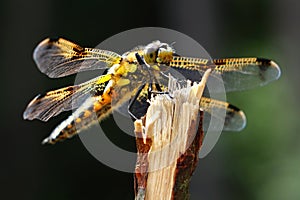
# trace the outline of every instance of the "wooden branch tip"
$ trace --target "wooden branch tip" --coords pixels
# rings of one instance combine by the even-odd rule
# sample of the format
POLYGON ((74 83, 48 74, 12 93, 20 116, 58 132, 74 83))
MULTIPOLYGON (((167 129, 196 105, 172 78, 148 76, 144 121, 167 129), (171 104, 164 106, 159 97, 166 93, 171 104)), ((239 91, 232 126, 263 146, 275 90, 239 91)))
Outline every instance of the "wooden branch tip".
POLYGON ((203 113, 199 110, 199 104, 210 70, 205 72, 200 83, 192 83, 188 80, 185 87, 180 87, 176 79, 169 77, 168 91, 172 98, 166 94, 164 95, 158 95, 151 99, 151 102, 144 119, 135 122, 135 130, 137 150, 137 160, 135 172, 135 187, 136 199, 152 200, 157 199, 165 200, 176 199, 189 199, 189 182, 198 162, 198 156, 204 136, 202 126, 203 113))

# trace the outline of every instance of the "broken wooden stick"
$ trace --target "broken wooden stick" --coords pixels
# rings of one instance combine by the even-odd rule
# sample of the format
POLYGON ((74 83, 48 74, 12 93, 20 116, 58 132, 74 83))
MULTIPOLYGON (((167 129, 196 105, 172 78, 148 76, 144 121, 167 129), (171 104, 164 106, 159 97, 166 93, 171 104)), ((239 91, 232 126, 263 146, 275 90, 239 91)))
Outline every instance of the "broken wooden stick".
POLYGON ((168 87, 170 96, 166 95, 158 95, 151 99, 150 105, 144 118, 135 122, 135 128, 136 142, 138 154, 135 172, 135 197, 139 200, 152 200, 189 199, 189 185, 191 177, 198 163, 198 156, 204 136, 202 125, 203 117, 203 112, 200 112, 199 104, 210 70, 208 70, 204 75, 200 83, 192 83, 188 80, 186 87, 180 87, 175 79, 170 78, 168 87))

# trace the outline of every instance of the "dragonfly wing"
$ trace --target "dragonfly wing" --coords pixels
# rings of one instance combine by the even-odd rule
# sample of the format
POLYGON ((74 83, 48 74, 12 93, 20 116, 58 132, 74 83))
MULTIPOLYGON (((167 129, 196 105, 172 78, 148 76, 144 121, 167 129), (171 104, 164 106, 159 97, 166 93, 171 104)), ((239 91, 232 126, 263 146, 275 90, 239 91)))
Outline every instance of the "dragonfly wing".
POLYGON ((265 85, 272 81, 277 80, 280 76, 281 72, 279 67, 274 61, 266 59, 258 58, 226 58, 224 59, 217 59, 213 61, 215 65, 215 73, 220 74, 224 82, 226 91, 236 91, 243 90, 265 85))
MULTIPOLYGON (((210 81, 214 81, 218 84, 224 84, 226 92, 244 90, 256 87, 265 85, 274 80, 277 80, 280 76, 281 72, 279 67, 274 61, 266 59, 258 58, 233 58, 215 59, 211 61, 207 59, 194 58, 182 57, 174 56, 172 61, 168 65, 177 69, 188 79, 195 81, 199 81, 204 73, 210 67, 212 70, 210 77, 208 81, 209 86, 210 81), (195 70, 199 72, 199 74, 194 74, 195 70)), ((223 91, 219 91, 217 87, 215 91, 209 91, 218 93, 223 91)))
POLYGON ((203 75, 207 69, 212 68, 211 64, 213 63, 209 59, 193 58, 189 57, 173 56, 173 60, 166 64, 173 68, 177 69, 188 79, 195 81, 199 81, 201 80, 201 76, 200 77, 194 72, 197 71, 201 74, 200 75, 203 75), (196 74, 196 78, 195 76, 196 74))
POLYGON ((87 99, 92 96, 98 96, 102 94, 107 84, 112 75, 108 74, 106 75, 100 76, 91 80, 86 82, 79 85, 70 86, 56 90, 48 92, 43 95, 39 95, 32 100, 27 107, 23 114, 23 118, 29 120, 38 119, 44 121, 48 121, 52 117, 56 116, 62 112, 74 109, 78 107, 87 99))
POLYGON ((168 63, 169 66, 176 69, 179 73, 183 75, 185 79, 198 82, 201 81, 202 77, 207 69, 212 69, 212 72, 211 72, 206 84, 210 90, 209 91, 209 92, 220 93, 225 92, 224 89, 224 83, 220 74, 215 72, 215 66, 212 60, 199 58, 184 57, 178 56, 174 56, 171 62, 168 63))
POLYGON ((52 78, 64 77, 69 75, 83 71, 89 70, 100 69, 105 69, 111 66, 116 63, 119 63, 122 57, 116 53, 110 51, 90 48, 84 48, 74 43, 69 41, 62 38, 53 39, 47 38, 40 43, 35 49, 34 52, 33 57, 40 71, 52 78))
POLYGON ((226 102, 224 102, 204 97, 202 97, 200 101, 200 108, 204 110, 205 111, 204 120, 204 129, 205 131, 210 130, 216 131, 214 124, 214 123, 218 125, 219 128, 219 124, 224 123, 223 129, 221 130, 228 131, 239 131, 243 129, 246 125, 246 119, 245 114, 241 110, 234 106, 226 102), (220 117, 222 116, 226 117, 224 118, 220 117))

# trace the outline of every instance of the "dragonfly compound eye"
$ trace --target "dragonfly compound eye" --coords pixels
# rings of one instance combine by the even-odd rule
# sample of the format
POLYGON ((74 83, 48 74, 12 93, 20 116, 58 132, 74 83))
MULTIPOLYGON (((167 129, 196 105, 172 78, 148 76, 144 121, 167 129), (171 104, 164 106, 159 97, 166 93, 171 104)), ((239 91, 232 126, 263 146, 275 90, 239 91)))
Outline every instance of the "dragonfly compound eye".
POLYGON ((148 64, 152 64, 156 62, 157 54, 160 42, 158 41, 154 41, 156 42, 153 42, 146 46, 145 50, 144 51, 144 56, 145 60, 148 64))

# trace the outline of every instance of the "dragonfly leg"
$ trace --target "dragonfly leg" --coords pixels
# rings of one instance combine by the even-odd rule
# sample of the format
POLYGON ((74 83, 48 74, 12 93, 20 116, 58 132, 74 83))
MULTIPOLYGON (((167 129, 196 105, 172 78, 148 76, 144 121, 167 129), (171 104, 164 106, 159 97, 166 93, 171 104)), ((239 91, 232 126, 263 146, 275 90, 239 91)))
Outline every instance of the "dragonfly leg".
MULTIPOLYGON (((150 67, 146 62, 143 57, 141 57, 137 52, 135 55, 138 62, 140 66, 145 66, 148 68, 146 69, 149 73, 149 81, 147 91, 147 95, 146 99, 151 99, 153 93, 155 95, 162 94, 166 94, 169 96, 170 96, 168 92, 164 92, 161 87, 158 83, 157 79, 151 75, 150 70, 149 72, 150 67), (153 85, 155 85, 155 90, 153 89, 153 85)), ((138 102, 142 105, 138 108, 144 107, 146 109, 142 112, 145 112, 149 105, 150 104, 146 101, 138 100, 139 97, 146 86, 146 84, 144 84, 139 87, 137 92, 136 93, 133 98, 130 99, 128 107, 128 112, 131 117, 136 120, 136 119, 140 118, 135 114, 133 112, 133 106, 134 106, 136 102, 138 102)), ((142 113, 143 115, 146 113, 142 113)))
POLYGON ((135 56, 138 62, 141 66, 145 66, 149 67, 148 63, 147 65, 144 59, 137 53, 136 52, 135 56))
POLYGON ((149 95, 148 96, 149 100, 150 99, 152 94, 157 95, 162 95, 162 94, 166 95, 172 99, 173 99, 173 98, 169 92, 167 91, 163 91, 158 83, 155 83, 155 86, 156 90, 153 90, 152 85, 153 84, 149 85, 152 86, 148 88, 151 90, 148 90, 148 94, 151 94, 149 95))
POLYGON ((146 85, 147 84, 144 84, 140 86, 134 97, 130 99, 128 107, 128 112, 131 117, 136 120, 139 118, 132 112, 132 108, 133 106, 136 102, 139 96, 146 85))
MULTIPOLYGON (((139 106, 139 108, 144 107, 146 112, 149 105, 148 101, 138 100, 143 90, 146 86, 146 84, 144 84, 139 87, 137 92, 136 93, 133 98, 130 99, 128 107, 128 112, 131 117, 136 120, 139 118, 136 114, 134 114, 132 109, 136 102, 138 102, 142 105, 139 106), (148 105, 145 105, 146 104, 148 105)), ((147 88, 147 92, 148 96, 147 95, 146 99, 150 99, 152 94, 156 95, 159 94, 166 94, 172 98, 169 94, 168 92, 164 92, 159 85, 160 84, 155 84, 156 88, 157 91, 153 91, 152 84, 147 84, 150 86, 147 88)), ((146 113, 142 113, 143 115, 146 113)))

